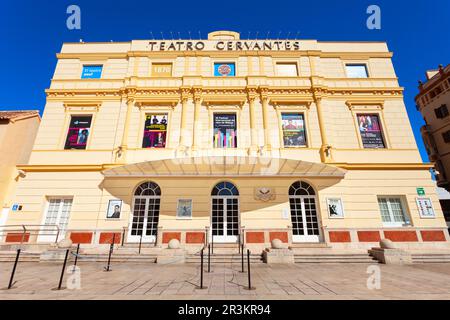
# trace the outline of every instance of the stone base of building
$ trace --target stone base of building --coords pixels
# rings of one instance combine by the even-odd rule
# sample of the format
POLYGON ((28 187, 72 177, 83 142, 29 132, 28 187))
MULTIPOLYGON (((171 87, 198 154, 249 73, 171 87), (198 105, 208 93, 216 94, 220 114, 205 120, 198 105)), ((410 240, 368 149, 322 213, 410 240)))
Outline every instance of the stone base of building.
POLYGON ((411 253, 404 250, 398 249, 376 248, 372 248, 369 252, 369 254, 381 263, 386 264, 393 264, 397 265, 408 264, 412 264, 412 258, 411 253))
POLYGON ((280 249, 266 248, 263 253, 263 261, 268 264, 295 264, 294 253, 291 249, 284 248, 280 249))
POLYGON ((162 249, 159 253, 156 259, 156 263, 159 264, 181 264, 185 263, 186 259, 186 251, 183 249, 162 249))

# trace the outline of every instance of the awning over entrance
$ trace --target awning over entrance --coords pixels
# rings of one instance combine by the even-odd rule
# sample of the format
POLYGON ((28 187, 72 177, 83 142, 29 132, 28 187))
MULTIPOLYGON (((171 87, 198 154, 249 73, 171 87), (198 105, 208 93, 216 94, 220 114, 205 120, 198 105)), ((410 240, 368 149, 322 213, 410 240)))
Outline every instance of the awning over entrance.
POLYGON ((156 177, 190 176, 194 177, 205 176, 211 177, 252 176, 287 176, 310 177, 329 177, 342 178, 345 176, 346 170, 327 164, 288 159, 276 158, 250 157, 222 156, 214 156, 206 157, 193 157, 168 159, 129 164, 108 169, 102 172, 105 177, 156 177))

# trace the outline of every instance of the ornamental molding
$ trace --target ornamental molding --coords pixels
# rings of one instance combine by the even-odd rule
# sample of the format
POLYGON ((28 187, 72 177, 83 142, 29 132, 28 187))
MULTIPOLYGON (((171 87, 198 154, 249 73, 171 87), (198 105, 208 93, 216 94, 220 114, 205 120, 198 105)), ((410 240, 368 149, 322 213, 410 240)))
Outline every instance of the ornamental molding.
POLYGON ((66 112, 72 111, 76 111, 80 112, 81 111, 85 111, 98 112, 102 104, 101 102, 92 102, 86 101, 84 102, 64 102, 63 105, 66 112))
POLYGON ((350 111, 357 110, 361 110, 374 109, 383 110, 384 108, 384 100, 378 100, 364 99, 362 100, 347 100, 345 103, 350 111))
POLYGON ((364 100, 368 98, 382 100, 386 98, 402 98, 404 89, 400 87, 388 88, 373 88, 369 87, 351 88, 332 88, 323 86, 319 87, 272 87, 266 86, 210 88, 199 86, 185 87, 150 88, 124 87, 117 89, 49 89, 45 90, 48 100, 79 101, 84 103, 96 101, 123 99, 149 100, 176 101, 191 99, 195 101, 240 101, 250 101, 259 98, 262 100, 272 100, 276 105, 284 101, 292 102, 297 101, 309 101, 321 99, 329 97, 336 98, 346 98, 350 102, 359 99, 364 100))

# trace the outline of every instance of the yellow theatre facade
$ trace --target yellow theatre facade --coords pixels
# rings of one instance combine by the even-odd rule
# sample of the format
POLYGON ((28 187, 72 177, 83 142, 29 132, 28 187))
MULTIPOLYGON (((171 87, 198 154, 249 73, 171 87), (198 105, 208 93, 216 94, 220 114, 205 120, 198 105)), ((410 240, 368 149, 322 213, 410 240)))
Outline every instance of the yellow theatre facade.
MULTIPOLYGON (((7 224, 12 225, 39 225, 45 232, 27 234, 24 241, 43 243, 55 241, 55 237, 70 237, 74 243, 93 244, 109 243, 114 234, 116 242, 142 242, 163 246, 175 237, 185 246, 209 243, 244 243, 249 246, 267 246, 275 237, 289 244, 317 243, 335 247, 368 248, 385 237, 408 247, 447 247, 450 239, 429 170, 433 165, 422 163, 403 102, 403 90, 399 85, 391 61, 392 54, 385 43, 320 42, 313 40, 241 40, 237 33, 227 31, 211 32, 206 40, 140 40, 122 43, 67 43, 63 45, 47 96, 45 110, 29 163, 18 166, 26 175, 20 179, 13 205, 22 209, 11 211, 7 224)), ((18 238, 11 232, 4 241, 15 242, 18 238)))

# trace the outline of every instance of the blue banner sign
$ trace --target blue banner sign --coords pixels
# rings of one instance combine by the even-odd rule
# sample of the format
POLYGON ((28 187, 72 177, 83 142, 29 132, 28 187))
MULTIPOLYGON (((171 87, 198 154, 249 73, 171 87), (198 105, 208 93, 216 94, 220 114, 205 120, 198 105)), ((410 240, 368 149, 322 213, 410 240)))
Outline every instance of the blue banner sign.
POLYGON ((97 66, 83 66, 83 69, 81 78, 84 79, 97 79, 101 78, 102 71, 102 67, 104 66, 99 65, 97 66))

